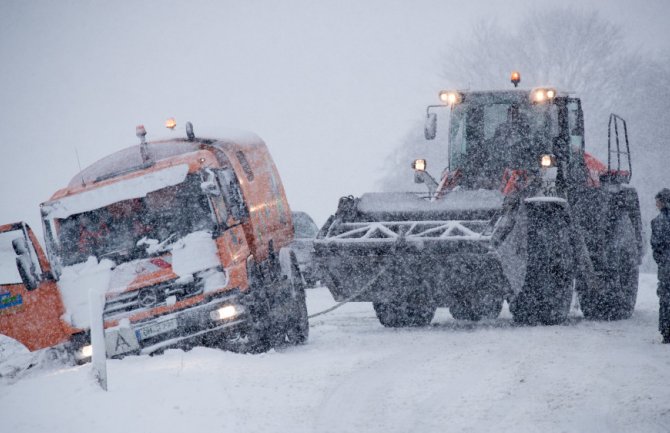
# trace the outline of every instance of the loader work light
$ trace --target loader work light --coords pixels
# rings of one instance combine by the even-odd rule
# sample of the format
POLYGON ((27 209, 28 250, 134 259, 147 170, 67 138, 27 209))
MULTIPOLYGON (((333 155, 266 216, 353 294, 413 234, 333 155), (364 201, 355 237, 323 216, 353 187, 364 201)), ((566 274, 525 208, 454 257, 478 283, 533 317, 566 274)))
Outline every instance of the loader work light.
POLYGON ((170 118, 166 120, 165 125, 167 128, 173 130, 177 125, 176 121, 174 118, 170 118))
POLYGON ((549 101, 553 99, 556 95, 556 90, 549 88, 535 88, 531 93, 531 98, 533 102, 537 103, 541 103, 549 101))
POLYGON ((427 164, 425 159, 416 159, 412 164, 412 168, 416 171, 425 171, 426 169, 427 164))
POLYGON ((555 164, 555 159, 553 155, 547 154, 543 154, 545 155, 541 155, 540 162, 541 167, 545 168, 549 168, 554 166, 555 164))
POLYGON ((444 103, 450 105, 454 105, 460 103, 462 98, 460 94, 457 92, 444 90, 439 93, 439 99, 444 103))

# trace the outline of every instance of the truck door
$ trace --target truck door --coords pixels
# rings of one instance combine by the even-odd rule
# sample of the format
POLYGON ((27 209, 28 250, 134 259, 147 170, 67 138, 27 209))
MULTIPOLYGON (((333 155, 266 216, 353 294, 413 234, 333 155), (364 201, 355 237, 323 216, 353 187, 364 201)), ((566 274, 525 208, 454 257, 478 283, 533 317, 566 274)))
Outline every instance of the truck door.
POLYGON ((64 308, 56 282, 51 272, 49 264, 31 229, 24 222, 0 226, 0 333, 17 340, 32 351, 56 345, 67 340, 70 336, 69 327, 60 319, 64 312, 64 308), (23 262, 23 266, 19 266, 19 262, 23 262))
POLYGON ((245 203, 234 173, 230 168, 214 169, 212 174, 217 186, 218 193, 209 196, 216 213, 219 225, 226 228, 215 238, 222 266, 228 270, 231 283, 229 286, 238 287, 247 287, 246 260, 250 252, 241 222, 246 216, 245 203))

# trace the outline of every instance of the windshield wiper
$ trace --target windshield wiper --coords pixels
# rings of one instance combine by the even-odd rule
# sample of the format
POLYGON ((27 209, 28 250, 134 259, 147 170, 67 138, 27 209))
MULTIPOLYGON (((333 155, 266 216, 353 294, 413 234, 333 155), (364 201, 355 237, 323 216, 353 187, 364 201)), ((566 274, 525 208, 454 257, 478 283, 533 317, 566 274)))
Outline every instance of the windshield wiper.
POLYGON ((161 253, 167 251, 173 242, 177 235, 176 233, 172 233, 166 238, 160 242, 155 239, 144 237, 137 242, 137 246, 145 246, 145 250, 148 255, 153 255, 161 253))

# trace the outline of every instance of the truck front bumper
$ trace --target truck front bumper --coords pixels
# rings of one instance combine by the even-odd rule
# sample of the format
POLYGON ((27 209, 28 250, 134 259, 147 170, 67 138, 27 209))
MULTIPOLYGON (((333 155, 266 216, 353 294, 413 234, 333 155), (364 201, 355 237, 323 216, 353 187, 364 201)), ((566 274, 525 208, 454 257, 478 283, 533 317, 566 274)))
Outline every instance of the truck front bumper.
POLYGON ((105 337, 107 357, 113 358, 131 354, 150 354, 171 347, 176 347, 209 334, 223 331, 243 326, 247 321, 247 312, 240 300, 242 296, 238 293, 212 299, 207 302, 165 315, 138 322, 127 324, 122 324, 105 330, 105 337))

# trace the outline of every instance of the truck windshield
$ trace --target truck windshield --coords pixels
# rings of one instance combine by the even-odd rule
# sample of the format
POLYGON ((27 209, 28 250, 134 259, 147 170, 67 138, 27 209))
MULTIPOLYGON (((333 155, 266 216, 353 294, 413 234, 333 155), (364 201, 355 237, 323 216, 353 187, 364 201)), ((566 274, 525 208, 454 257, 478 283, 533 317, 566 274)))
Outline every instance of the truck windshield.
POLYGON ((189 174, 184 182, 148 193, 145 197, 116 202, 108 206, 58 219, 53 226, 58 227, 53 239, 60 245, 59 254, 62 265, 66 266, 85 261, 91 255, 99 259, 108 258, 120 262, 147 256, 147 243, 138 243, 141 239, 153 240, 166 245, 192 232, 200 230, 213 230, 214 220, 207 196, 202 191, 200 187, 202 180, 198 174, 189 174))
POLYGON ((497 187, 502 177, 505 168, 514 169, 534 169, 539 167, 539 156, 543 153, 550 153, 555 139, 558 135, 558 120, 557 107, 553 104, 539 104, 521 103, 517 101, 478 100, 457 105, 452 109, 449 139, 449 170, 461 169, 466 180, 481 187, 497 187))

